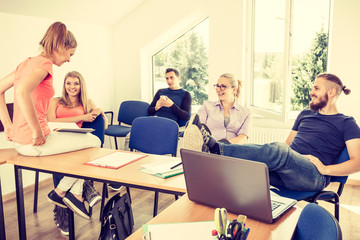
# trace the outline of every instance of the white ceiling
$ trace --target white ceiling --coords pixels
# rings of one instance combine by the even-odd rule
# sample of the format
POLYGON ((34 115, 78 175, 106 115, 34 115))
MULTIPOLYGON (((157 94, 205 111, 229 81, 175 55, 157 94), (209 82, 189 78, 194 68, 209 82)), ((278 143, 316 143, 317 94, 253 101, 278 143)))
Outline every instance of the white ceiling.
POLYGON ((57 21, 72 21, 84 23, 111 26, 116 23, 127 15, 147 0, 0 0, 0 12, 23 15, 55 19, 57 21))

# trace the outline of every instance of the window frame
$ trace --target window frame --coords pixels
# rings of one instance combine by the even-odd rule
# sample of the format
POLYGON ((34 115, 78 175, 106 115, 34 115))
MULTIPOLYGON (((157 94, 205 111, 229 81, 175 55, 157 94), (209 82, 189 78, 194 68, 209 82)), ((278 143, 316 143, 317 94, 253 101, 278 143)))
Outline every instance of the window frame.
MULTIPOLYGON (((256 118, 269 119, 285 123, 296 118, 296 114, 295 111, 290 111, 291 107, 292 84, 291 67, 292 56, 293 26, 294 0, 285 0, 285 9, 284 32, 283 36, 284 40, 283 73, 282 88, 281 92, 283 100, 281 109, 281 113, 259 107, 253 105, 254 77, 254 64, 255 30, 255 0, 251 0, 247 6, 247 14, 248 12, 247 20, 250 24, 247 25, 246 34, 246 54, 247 52, 245 67, 245 78, 248 85, 249 85, 247 97, 248 106, 251 110, 256 118)), ((331 15, 329 12, 329 23, 328 36, 330 29, 331 15)), ((330 10, 332 6, 332 1, 330 0, 329 5, 330 10)))

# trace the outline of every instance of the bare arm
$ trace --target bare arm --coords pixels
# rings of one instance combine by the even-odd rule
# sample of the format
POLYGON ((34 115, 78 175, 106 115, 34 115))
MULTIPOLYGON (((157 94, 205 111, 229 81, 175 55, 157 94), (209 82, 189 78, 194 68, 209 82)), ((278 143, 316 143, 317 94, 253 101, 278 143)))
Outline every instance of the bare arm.
POLYGON ((285 142, 289 147, 290 145, 297 134, 297 131, 292 130, 289 135, 285 141, 285 142))
POLYGON ((244 134, 239 134, 239 135, 233 138, 228 140, 230 143, 235 144, 245 144, 248 138, 248 136, 244 134))
POLYGON ((32 131, 33 135, 33 140, 32 144, 36 146, 36 145, 40 145, 44 144, 46 140, 41 128, 35 109, 32 97, 32 93, 33 91, 43 79, 45 79, 48 74, 46 70, 40 68, 36 68, 26 77, 22 81, 18 86, 15 96, 19 104, 19 106, 32 131))
POLYGON ((4 128, 6 139, 11 141, 12 129, 12 122, 10 118, 8 110, 6 106, 5 96, 5 92, 9 89, 14 85, 15 73, 16 72, 13 72, 8 75, 2 79, 0 81, 0 119, 4 127, 4 128))
POLYGON ((350 159, 348 161, 338 164, 330 165, 326 166, 322 164, 322 163, 319 159, 315 157, 310 155, 306 155, 306 156, 316 167, 320 173, 324 175, 337 176, 347 176, 350 174, 360 171, 360 138, 355 138, 357 139, 352 139, 347 141, 346 144, 350 159))
POLYGON ((97 117, 97 116, 101 114, 103 116, 104 120, 104 128, 107 129, 108 127, 108 120, 103 111, 101 108, 97 108, 93 101, 91 100, 89 100, 90 108, 91 110, 90 111, 93 115, 97 117))

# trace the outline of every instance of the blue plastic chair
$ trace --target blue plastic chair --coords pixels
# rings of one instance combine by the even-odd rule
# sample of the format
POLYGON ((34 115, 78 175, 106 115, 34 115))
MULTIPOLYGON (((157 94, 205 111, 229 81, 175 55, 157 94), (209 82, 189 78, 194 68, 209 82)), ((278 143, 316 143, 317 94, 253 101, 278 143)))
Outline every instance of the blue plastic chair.
POLYGON ((83 122, 82 127, 83 128, 92 128, 96 130, 92 132, 91 133, 99 138, 101 142, 101 147, 102 147, 104 143, 105 133, 105 121, 103 116, 101 115, 100 115, 92 122, 83 122))
POLYGON ((110 111, 105 112, 105 114, 111 114, 111 119, 110 124, 106 130, 104 135, 112 136, 114 137, 115 145, 116 149, 118 149, 117 141, 117 137, 126 137, 126 136, 131 130, 131 125, 135 118, 143 116, 148 116, 148 112, 147 112, 149 105, 148 103, 141 101, 126 101, 122 102, 119 108, 118 116, 118 120, 119 124, 114 126, 113 121, 114 112, 110 111), (125 124, 128 126, 122 125, 120 124, 125 124))
MULTIPOLYGON (((298 191, 290 190, 284 187, 271 188, 272 191, 281 196, 282 196, 298 200, 298 201, 303 200, 307 201, 311 203, 317 203, 320 199, 334 204, 335 210, 335 217, 339 222, 339 198, 341 195, 348 177, 349 176, 331 176, 330 182, 338 182, 339 186, 337 192, 324 190, 322 191, 298 191)), ((349 156, 346 147, 339 156, 337 163, 341 163, 349 160, 349 156)))
POLYGON ((174 121, 170 119, 161 117, 140 117, 134 120, 130 136, 129 147, 132 150, 137 150, 141 152, 160 155, 169 154, 176 156, 178 140, 178 134, 179 128, 178 124, 174 121))
POLYGON ((302 211, 299 218, 298 222, 293 235, 292 240, 309 240, 313 239, 320 240, 342 240, 342 234, 341 229, 338 222, 331 213, 322 207, 314 203, 308 203, 302 211))
MULTIPOLYGON (((136 150, 144 153, 155 154, 161 155, 170 154, 175 157, 177 152, 178 140, 179 128, 178 124, 174 121, 170 119, 161 117, 140 117, 135 119, 132 125, 132 129, 130 135, 129 147, 131 151, 136 150)), ((154 209, 153 216, 157 216, 158 202, 159 192, 155 192, 154 205, 154 209)), ((128 193, 129 191, 128 187, 127 189, 128 193)), ((174 197, 177 199, 177 196, 174 197)))

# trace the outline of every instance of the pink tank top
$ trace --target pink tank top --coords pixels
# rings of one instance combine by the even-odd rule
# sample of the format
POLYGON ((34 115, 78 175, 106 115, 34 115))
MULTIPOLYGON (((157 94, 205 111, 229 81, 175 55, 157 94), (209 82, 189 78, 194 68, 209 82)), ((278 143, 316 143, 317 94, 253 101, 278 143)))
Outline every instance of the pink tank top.
MULTIPOLYGON (((39 68, 46 70, 48 72, 48 76, 42 81, 38 85, 32 92, 32 97, 36 113, 41 127, 44 135, 47 136, 50 132, 47 122, 47 113, 50 99, 54 96, 55 92, 53 85, 53 76, 52 61, 42 56, 37 56, 35 57, 29 57, 23 62, 19 64, 15 72, 14 87, 14 94, 16 97, 17 86, 22 82, 24 78, 28 76, 34 69, 39 68)), ((13 133, 12 137, 14 142, 24 145, 31 144, 32 142, 32 131, 20 108, 20 107, 15 97, 14 102, 13 129, 13 133)))
MULTIPOLYGON (((56 113, 56 117, 59 118, 63 118, 74 117, 85 114, 84 109, 82 105, 77 107, 69 108, 59 103, 57 104, 56 113)), ((79 122, 75 123, 81 128, 83 121, 79 122)))

